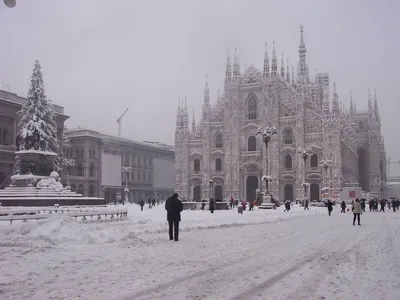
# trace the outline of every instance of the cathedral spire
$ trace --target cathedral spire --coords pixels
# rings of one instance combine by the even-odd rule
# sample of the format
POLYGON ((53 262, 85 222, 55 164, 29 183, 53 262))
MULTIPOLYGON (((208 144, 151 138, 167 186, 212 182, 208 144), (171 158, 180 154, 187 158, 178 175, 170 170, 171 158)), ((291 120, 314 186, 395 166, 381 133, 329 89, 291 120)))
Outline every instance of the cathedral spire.
POLYGON ((189 127, 189 121, 187 105, 187 98, 185 95, 185 101, 183 113, 183 124, 185 129, 188 129, 189 127))
POLYGON ((339 105, 339 101, 336 89, 336 84, 334 81, 333 86, 333 92, 332 109, 332 113, 333 117, 338 117, 340 112, 339 109, 340 111, 339 105))
POLYGON ((353 114, 354 112, 353 96, 353 92, 351 90, 350 93, 350 114, 353 114))
POLYGON ((181 110, 182 112, 181 107, 181 101, 179 97, 178 100, 178 106, 176 120, 176 128, 180 128, 181 126, 181 116, 182 118, 181 110))
POLYGON ((265 47, 264 62, 264 67, 263 74, 264 78, 265 78, 269 77, 270 73, 269 66, 269 59, 267 47, 267 43, 265 43, 265 47))
POLYGON ((272 78, 273 76, 277 76, 278 72, 277 71, 277 59, 275 49, 275 41, 273 41, 273 48, 272 61, 271 74, 272 78))
POLYGON ((195 134, 196 130, 195 114, 195 108, 193 108, 193 112, 192 127, 192 133, 195 134))
POLYGON ((308 79, 308 69, 306 61, 306 52, 307 52, 305 43, 304 42, 304 36, 303 27, 301 24, 300 29, 300 33, 301 35, 299 48, 298 53, 299 51, 299 63, 298 72, 299 76, 298 80, 307 81, 308 79))
POLYGON ((376 91, 376 89, 374 89, 374 112, 377 120, 380 120, 380 117, 378 105, 376 91))
POLYGON ((237 55, 237 49, 235 48, 234 56, 233 69, 233 80, 238 80, 240 77, 240 72, 239 61, 237 55))
POLYGON ((287 59, 287 67, 286 76, 286 80, 290 85, 290 79, 289 64, 289 59, 287 59))
POLYGON ((225 81, 228 82, 231 80, 232 74, 232 68, 230 58, 229 49, 227 49, 227 55, 226 68, 226 72, 225 81))
POLYGON ((368 91, 368 107, 369 115, 372 116, 373 114, 373 107, 372 102, 370 88, 368 91))
POLYGON ((206 74, 205 86, 204 91, 204 103, 209 103, 210 99, 210 94, 208 82, 208 74, 206 74))
POLYGON ((285 74, 284 70, 285 72, 284 66, 284 62, 283 53, 281 53, 281 75, 283 79, 285 78, 285 74))
POLYGON ((295 81, 294 68, 292 64, 292 79, 291 77, 292 81, 292 85, 294 88, 295 84, 295 81))

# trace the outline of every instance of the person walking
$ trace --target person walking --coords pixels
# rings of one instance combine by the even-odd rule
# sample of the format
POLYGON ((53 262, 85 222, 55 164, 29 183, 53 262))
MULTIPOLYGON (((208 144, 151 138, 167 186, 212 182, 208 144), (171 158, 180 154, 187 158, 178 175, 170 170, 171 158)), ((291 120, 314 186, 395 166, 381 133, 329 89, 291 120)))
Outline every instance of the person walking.
POLYGON ((309 201, 307 198, 304 202, 304 210, 307 210, 305 209, 309 210, 309 201))
POLYGON ((328 209, 328 215, 331 216, 331 213, 333 209, 333 205, 331 201, 329 199, 326 205, 328 209))
POLYGON ((355 225, 355 222, 357 218, 358 224, 359 225, 361 225, 360 221, 361 207, 360 201, 358 198, 353 202, 352 206, 353 218, 353 225, 355 225))
POLYGON ((287 212, 285 211, 289 212, 291 208, 291 202, 288 200, 286 200, 284 206, 285 204, 285 208, 284 212, 287 212))
POLYGON ((182 202, 178 198, 178 194, 174 193, 171 197, 167 199, 165 206, 165 208, 167 212, 167 219, 169 226, 169 236, 171 242, 173 240, 178 241, 179 239, 179 223, 181 220, 181 213, 183 210, 183 206, 182 202))
POLYGON ((341 202, 341 213, 345 213, 346 208, 346 204, 344 200, 341 202))
POLYGON ((139 204, 141 207, 141 211, 143 211, 143 206, 144 208, 145 203, 143 199, 141 199, 139 203, 139 204))
POLYGON ((209 209, 212 214, 214 213, 215 207, 215 202, 213 198, 210 198, 209 205, 209 209))

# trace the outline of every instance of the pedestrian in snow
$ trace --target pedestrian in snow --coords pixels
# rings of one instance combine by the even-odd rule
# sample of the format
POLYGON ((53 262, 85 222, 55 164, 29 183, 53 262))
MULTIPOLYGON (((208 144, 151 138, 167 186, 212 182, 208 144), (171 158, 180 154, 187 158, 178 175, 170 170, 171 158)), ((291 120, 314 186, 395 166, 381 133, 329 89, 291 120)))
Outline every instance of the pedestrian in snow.
POLYGON ((151 209, 151 200, 152 199, 148 198, 148 202, 147 200, 149 207, 147 207, 151 209))
POLYGON ((341 202, 341 213, 345 213, 346 208, 346 204, 344 200, 341 202))
POLYGON ((365 212, 366 205, 365 201, 366 203, 366 198, 365 200, 364 198, 360 200, 360 203, 362 212, 365 212))
POLYGON ((139 204, 141 207, 141 211, 143 211, 143 206, 144 208, 145 203, 143 199, 141 199, 139 203, 139 204))
POLYGON ((253 211, 254 205, 254 201, 250 201, 249 204, 249 211, 253 211))
POLYGON ((397 211, 396 210, 396 203, 395 199, 392 199, 391 205, 392 203, 393 212, 397 211))
POLYGON ((380 212, 385 212, 385 211, 386 200, 385 199, 381 199, 380 204, 381 207, 380 212))
POLYGON ((304 202, 304 210, 307 210, 305 209, 309 210, 309 201, 307 198, 304 202))
POLYGON ((169 226, 169 236, 171 242, 173 240, 178 241, 179 239, 179 223, 181 220, 181 213, 183 210, 183 206, 182 202, 178 198, 178 194, 174 193, 171 197, 167 199, 165 206, 165 208, 167 212, 167 219, 169 226))
POLYGON ((289 212, 291 208, 291 204, 289 200, 288 199, 285 203, 285 208, 284 212, 287 212, 285 211, 289 212))
POLYGON ((233 209, 234 205, 234 200, 232 196, 231 195, 230 204, 230 208, 233 209))
POLYGON ((359 225, 361 225, 360 222, 361 207, 360 200, 359 201, 358 197, 352 205, 353 219, 353 225, 355 225, 355 222, 357 218, 358 224, 359 225))
POLYGON ((154 198, 152 199, 152 203, 151 207, 155 207, 156 203, 156 199, 154 198))
POLYGON ((333 209, 333 203, 329 200, 328 199, 327 205, 326 203, 328 210, 328 215, 331 216, 331 213, 333 209))
POLYGON ((214 213, 215 207, 215 203, 214 199, 210 198, 209 205, 209 209, 211 213, 214 213))

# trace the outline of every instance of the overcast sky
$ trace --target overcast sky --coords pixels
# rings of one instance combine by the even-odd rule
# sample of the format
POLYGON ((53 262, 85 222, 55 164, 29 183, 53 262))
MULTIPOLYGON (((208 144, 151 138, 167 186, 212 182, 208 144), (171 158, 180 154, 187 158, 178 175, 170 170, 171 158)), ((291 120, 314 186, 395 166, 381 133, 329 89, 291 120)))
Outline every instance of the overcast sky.
POLYGON ((237 48, 242 71, 252 63, 262 69, 265 41, 271 45, 274 39, 280 63, 280 52, 294 64, 298 62, 299 27, 303 23, 310 74, 316 69, 330 73, 331 82, 336 82, 340 99, 348 105, 350 89, 356 99, 357 109, 367 108, 368 89, 377 89, 386 147, 392 159, 400 159, 400 144, 398 140, 400 47, 400 0, 308 0, 277 1, 265 0, 254 1, 214 0, 181 1, 91 0, 17 0, 17 6, 10 10, 0 3, 0 81, 10 85, 10 91, 26 97, 34 60, 39 59, 42 65, 47 95, 57 104, 64 106, 66 114, 70 116, 67 127, 83 126, 117 134, 117 119, 126 108, 130 109, 123 119, 123 136, 139 140, 156 140, 173 144, 178 97, 187 96, 190 115, 194 107, 199 117, 203 96, 205 74, 208 73, 212 100, 216 101, 217 89, 223 90, 223 83, 227 48, 237 48))

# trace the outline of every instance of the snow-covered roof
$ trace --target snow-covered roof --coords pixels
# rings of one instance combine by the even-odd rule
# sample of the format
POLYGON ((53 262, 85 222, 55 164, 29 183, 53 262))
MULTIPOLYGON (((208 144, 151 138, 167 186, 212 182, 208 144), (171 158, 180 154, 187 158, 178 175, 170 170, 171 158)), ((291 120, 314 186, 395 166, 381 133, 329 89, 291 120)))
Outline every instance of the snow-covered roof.
POLYGON ((28 149, 30 150, 21 150, 16 152, 16 154, 40 154, 50 156, 57 156, 57 154, 51 151, 44 151, 32 149, 28 149))

